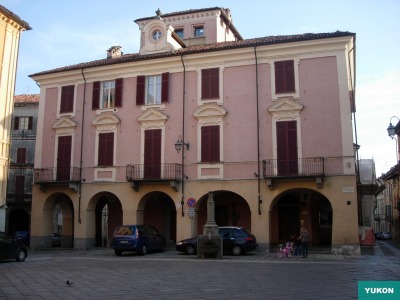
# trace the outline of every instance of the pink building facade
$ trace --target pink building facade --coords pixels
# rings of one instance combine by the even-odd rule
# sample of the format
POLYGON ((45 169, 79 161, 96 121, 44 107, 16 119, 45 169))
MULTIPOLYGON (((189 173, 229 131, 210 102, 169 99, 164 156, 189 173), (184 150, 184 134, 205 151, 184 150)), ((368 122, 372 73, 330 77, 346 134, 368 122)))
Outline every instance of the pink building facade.
POLYGON ((141 47, 137 54, 122 54, 119 46, 110 48, 105 59, 60 68, 30 75, 41 87, 31 222, 31 247, 46 247, 51 245, 51 233, 57 231, 62 234, 64 247, 85 248, 97 246, 109 246, 114 228, 121 224, 151 224, 160 230, 171 245, 178 240, 200 234, 206 219, 206 200, 209 191, 214 192, 216 221, 219 226, 230 225, 246 227, 256 235, 260 248, 265 250, 299 232, 301 223, 310 231, 310 244, 330 247, 332 253, 359 254, 355 158, 353 140, 355 34, 347 32, 264 37, 245 41, 233 25, 229 10, 216 7, 165 14, 158 11, 156 16, 135 20, 141 32, 141 47), (194 207, 188 207, 188 199, 197 200, 194 207))

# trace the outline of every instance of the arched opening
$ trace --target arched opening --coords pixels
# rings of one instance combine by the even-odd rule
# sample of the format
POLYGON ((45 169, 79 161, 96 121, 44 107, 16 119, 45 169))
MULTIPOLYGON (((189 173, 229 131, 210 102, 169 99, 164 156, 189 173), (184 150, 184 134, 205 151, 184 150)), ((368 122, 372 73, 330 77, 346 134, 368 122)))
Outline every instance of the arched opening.
POLYGON ((110 247, 114 230, 117 226, 122 225, 123 216, 122 206, 118 198, 113 194, 106 192, 98 195, 98 198, 95 210, 96 246, 99 247, 110 247))
MULTIPOLYGON (((223 191, 214 191, 213 195, 215 206, 215 221, 218 226, 234 226, 243 227, 251 231, 251 213, 250 208, 246 200, 241 196, 233 192, 221 190, 223 191)), ((197 207, 197 234, 203 234, 203 227, 207 220, 207 206, 208 194, 207 194, 200 198, 197 207)))
POLYGON ((138 224, 146 224, 154 226, 157 229, 163 234, 166 240, 167 245, 174 245, 176 241, 176 208, 174 203, 170 196, 162 192, 151 192, 143 197, 139 204, 137 215, 138 224))
POLYGON ((14 209, 10 212, 8 220, 8 233, 11 237, 12 236, 18 231, 30 231, 30 218, 29 214, 26 210, 22 209, 14 209))
POLYGON ((270 216, 270 242, 272 245, 284 242, 290 239, 291 236, 298 235, 302 224, 309 230, 309 244, 313 246, 330 246, 332 238, 332 207, 328 199, 318 192, 310 189, 295 189, 286 191, 275 198, 271 205, 270 216))

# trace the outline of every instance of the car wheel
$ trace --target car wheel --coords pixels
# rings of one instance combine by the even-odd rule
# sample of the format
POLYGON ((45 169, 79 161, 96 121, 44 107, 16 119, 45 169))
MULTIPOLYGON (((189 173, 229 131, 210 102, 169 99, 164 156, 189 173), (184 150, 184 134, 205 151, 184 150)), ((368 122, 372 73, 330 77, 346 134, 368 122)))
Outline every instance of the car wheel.
POLYGON ((185 253, 188 255, 194 255, 196 253, 196 249, 194 245, 190 244, 186 246, 185 249, 185 253))
POLYGON ((141 250, 140 252, 141 256, 142 254, 143 256, 147 254, 147 249, 146 245, 143 245, 141 250))
POLYGON ((232 253, 234 256, 238 256, 242 254, 242 248, 238 245, 234 245, 231 249, 232 253))
POLYGON ((114 251, 116 256, 121 256, 122 252, 123 251, 119 250, 114 249, 114 251))
POLYGON ((19 250, 17 254, 17 261, 21 262, 25 260, 26 256, 26 254, 23 250, 19 250))

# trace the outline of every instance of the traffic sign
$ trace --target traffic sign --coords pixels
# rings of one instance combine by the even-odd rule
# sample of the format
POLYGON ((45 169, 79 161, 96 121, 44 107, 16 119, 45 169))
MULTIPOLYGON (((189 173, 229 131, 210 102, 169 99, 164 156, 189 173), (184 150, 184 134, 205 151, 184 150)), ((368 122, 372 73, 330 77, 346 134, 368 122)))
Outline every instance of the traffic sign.
POLYGON ((190 207, 195 207, 196 203, 196 200, 193 198, 189 198, 187 201, 187 205, 190 207))

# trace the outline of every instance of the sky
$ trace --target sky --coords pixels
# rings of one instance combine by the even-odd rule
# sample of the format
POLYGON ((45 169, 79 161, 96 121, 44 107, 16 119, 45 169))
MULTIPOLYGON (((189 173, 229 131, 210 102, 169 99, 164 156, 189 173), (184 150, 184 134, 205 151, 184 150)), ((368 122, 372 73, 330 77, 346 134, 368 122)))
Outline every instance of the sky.
POLYGON ((162 13, 167 13, 191 9, 222 7, 231 9, 234 25, 245 39, 265 36, 333 32, 337 30, 356 33, 356 133, 354 140, 360 146, 359 159, 374 159, 377 178, 391 169, 396 163, 396 141, 389 137, 386 130, 391 120, 394 126, 400 119, 400 0, 338 0, 332 1, 310 0, 285 0, 275 1, 255 0, 251 1, 217 0, 213 1, 151 0, 144 1, 132 0, 107 1, 103 0, 0 0, 0 4, 28 23, 33 29, 22 33, 20 45, 15 94, 39 94, 39 87, 28 76, 35 73, 84 62, 106 58, 106 50, 115 45, 121 46, 123 53, 137 53, 139 49, 139 29, 134 20, 144 17, 155 16, 155 11, 159 8, 162 13))

